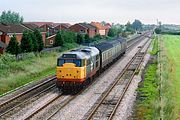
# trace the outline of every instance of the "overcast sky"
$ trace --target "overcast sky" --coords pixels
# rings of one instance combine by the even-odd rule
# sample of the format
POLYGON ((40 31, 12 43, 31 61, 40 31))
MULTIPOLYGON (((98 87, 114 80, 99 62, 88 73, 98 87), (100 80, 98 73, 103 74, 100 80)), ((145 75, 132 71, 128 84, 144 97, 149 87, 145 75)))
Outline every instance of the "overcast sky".
POLYGON ((24 21, 42 21, 63 22, 67 22, 72 23, 81 22, 102 21, 118 23, 122 23, 123 24, 130 20, 131 22, 135 19, 139 19, 144 23, 152 23, 156 24, 156 20, 159 19, 163 23, 176 24, 180 24, 180 0, 1 0, 0 7, 0 13, 4 10, 10 10, 18 12, 24 17, 24 21))

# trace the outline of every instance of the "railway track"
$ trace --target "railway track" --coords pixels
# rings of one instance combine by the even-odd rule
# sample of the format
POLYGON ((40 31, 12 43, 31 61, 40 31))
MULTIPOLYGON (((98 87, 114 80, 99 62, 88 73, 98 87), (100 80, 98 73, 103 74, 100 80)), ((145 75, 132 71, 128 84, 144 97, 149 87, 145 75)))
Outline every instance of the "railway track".
POLYGON ((36 97, 41 94, 45 92, 54 87, 55 87, 55 83, 54 80, 56 79, 55 76, 50 77, 52 78, 47 79, 43 82, 19 94, 7 100, 2 102, 1 104, 0 102, 0 118, 17 107, 18 107, 25 102, 26 102, 31 99, 31 98, 36 97), (41 92, 36 92, 39 91, 41 92))
MULTIPOLYGON (((146 54, 146 51, 142 52, 143 48, 143 46, 141 46, 141 47, 134 57, 132 59, 126 66, 123 71, 119 74, 116 80, 102 95, 98 101, 92 109, 85 115, 83 119, 89 120, 96 119, 103 119, 112 120, 114 115, 126 92, 127 91, 130 84, 140 65, 141 64, 145 54, 146 54)), ((149 43, 147 41, 144 45, 144 46, 149 43)))
MULTIPOLYGON (((0 104, 0 118, 8 113, 12 111, 18 107, 19 107, 24 103, 35 97, 39 96, 40 94, 44 93, 55 86, 54 82, 51 81, 54 81, 56 79, 54 75, 51 79, 49 79, 46 81, 33 87, 34 88, 29 89, 14 97, 0 104), (38 91, 40 91, 42 92, 38 92, 38 95, 37 92, 38 91), (44 88, 49 87, 46 89, 44 88), (32 94, 36 93, 35 95, 32 94), (27 99, 28 98, 30 99, 27 99), (15 107, 12 107, 13 106, 15 107)), ((42 110, 48 106, 48 105, 53 104, 53 102, 64 97, 60 92, 59 94, 50 99, 44 104, 38 108, 34 110, 29 114, 22 118, 27 120, 30 119, 37 114, 42 110)), ((84 91, 83 90, 77 94, 73 96, 70 96, 62 102, 63 103, 59 105, 60 107, 52 112, 53 113, 46 118, 49 119, 50 119, 56 114, 71 101, 75 98, 80 94, 84 91)), ((140 39, 139 37, 137 41, 136 39, 130 42, 128 42, 128 51, 134 46, 139 43, 139 42, 145 38, 146 37, 141 37, 140 39)))

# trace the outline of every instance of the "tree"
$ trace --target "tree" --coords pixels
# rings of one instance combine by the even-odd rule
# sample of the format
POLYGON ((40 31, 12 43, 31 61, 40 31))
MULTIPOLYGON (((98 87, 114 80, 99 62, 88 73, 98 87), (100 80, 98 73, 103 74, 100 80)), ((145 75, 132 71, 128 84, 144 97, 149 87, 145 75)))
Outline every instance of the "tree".
POLYGON ((64 42, 64 40, 63 40, 61 31, 58 31, 56 35, 54 45, 52 46, 56 47, 59 46, 63 46, 64 42))
POLYGON ((31 52, 33 49, 32 39, 30 34, 29 31, 24 31, 23 34, 21 42, 21 48, 22 52, 31 52))
POLYGON ((44 44, 41 33, 39 33, 41 32, 37 29, 34 30, 34 35, 37 42, 38 50, 39 52, 43 50, 44 46, 44 44))
POLYGON ((12 54, 17 56, 20 52, 20 50, 19 43, 18 43, 15 35, 12 36, 14 37, 11 37, 10 41, 6 50, 7 50, 8 53, 12 54))
POLYGON ((161 34, 161 29, 160 28, 156 28, 155 31, 156 34, 161 34))
POLYGON ((77 34, 77 43, 79 44, 83 43, 83 36, 81 34, 77 34))
POLYGON ((114 29, 113 27, 109 29, 108 35, 109 37, 113 37, 116 36, 117 33, 116 32, 115 27, 114 29))
POLYGON ((85 34, 84 39, 87 39, 85 40, 90 39, 89 35, 87 34, 85 34))
POLYGON ((132 28, 135 30, 141 30, 142 28, 142 24, 140 20, 135 20, 132 24, 132 28))
POLYGON ((0 17, 0 23, 9 24, 19 24, 23 22, 23 17, 18 14, 20 13, 13 12, 9 10, 10 11, 3 11, 0 17))
POLYGON ((63 39, 65 43, 72 43, 77 42, 77 37, 75 33, 71 31, 66 31, 62 30, 61 33, 63 39))
POLYGON ((129 32, 134 32, 134 31, 130 22, 128 21, 129 22, 125 25, 126 27, 126 31, 129 32))
POLYGON ((107 24, 105 23, 107 22, 103 21, 100 23, 105 26, 107 24))
POLYGON ((32 46, 33 44, 32 51, 37 52, 38 50, 38 46, 37 39, 34 33, 35 32, 31 32, 29 33, 32 40, 32 46))
MULTIPOLYGON (((84 39, 85 43, 89 43, 92 42, 93 39, 88 36, 90 35, 86 34, 85 33, 84 39)), ((94 35, 94 37, 95 37, 95 36, 94 35)))

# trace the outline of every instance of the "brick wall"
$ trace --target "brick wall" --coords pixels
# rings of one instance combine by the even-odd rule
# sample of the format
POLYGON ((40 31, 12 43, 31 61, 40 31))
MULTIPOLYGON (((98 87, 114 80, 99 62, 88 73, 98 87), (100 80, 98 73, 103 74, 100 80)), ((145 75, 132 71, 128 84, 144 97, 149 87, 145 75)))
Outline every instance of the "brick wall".
POLYGON ((77 33, 86 34, 87 34, 87 29, 78 24, 76 24, 72 26, 68 29, 70 30, 77 33), (83 32, 84 32, 85 33, 83 33, 83 32))
MULTIPOLYGON (((5 43, 8 45, 10 41, 10 40, 13 35, 6 35, 5 38, 5 43)), ((16 34, 16 38, 19 43, 20 43, 22 38, 22 34, 16 34)))
POLYGON ((89 37, 93 38, 96 34, 95 30, 93 29, 89 29, 88 32, 89 37))
POLYGON ((47 38, 46 41, 46 47, 50 47, 53 46, 55 40, 55 36, 57 35, 53 35, 53 36, 47 38))

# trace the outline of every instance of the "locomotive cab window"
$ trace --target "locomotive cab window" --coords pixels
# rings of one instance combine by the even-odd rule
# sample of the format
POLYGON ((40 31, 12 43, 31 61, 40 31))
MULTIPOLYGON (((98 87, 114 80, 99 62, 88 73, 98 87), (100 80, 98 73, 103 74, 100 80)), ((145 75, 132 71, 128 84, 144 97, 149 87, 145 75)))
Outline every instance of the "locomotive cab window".
POLYGON ((59 59, 58 62, 58 66, 63 66, 64 63, 73 63, 77 66, 75 67, 80 67, 84 66, 84 62, 82 60, 78 59, 59 59))
POLYGON ((57 66, 63 66, 64 62, 64 60, 62 59, 58 59, 57 66))

